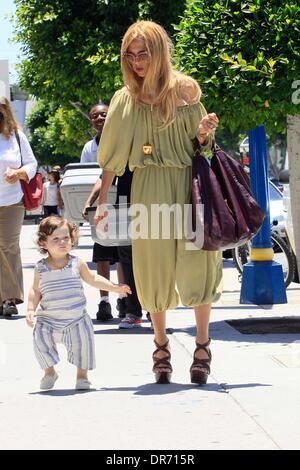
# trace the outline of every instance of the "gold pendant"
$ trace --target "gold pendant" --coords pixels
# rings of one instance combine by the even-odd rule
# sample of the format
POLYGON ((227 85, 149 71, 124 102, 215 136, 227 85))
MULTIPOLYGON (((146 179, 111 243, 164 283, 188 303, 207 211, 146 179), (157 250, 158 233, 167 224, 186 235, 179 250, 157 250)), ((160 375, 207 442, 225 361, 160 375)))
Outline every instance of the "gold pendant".
POLYGON ((147 145, 143 145, 143 153, 146 155, 151 155, 152 153, 152 146, 148 144, 147 145))

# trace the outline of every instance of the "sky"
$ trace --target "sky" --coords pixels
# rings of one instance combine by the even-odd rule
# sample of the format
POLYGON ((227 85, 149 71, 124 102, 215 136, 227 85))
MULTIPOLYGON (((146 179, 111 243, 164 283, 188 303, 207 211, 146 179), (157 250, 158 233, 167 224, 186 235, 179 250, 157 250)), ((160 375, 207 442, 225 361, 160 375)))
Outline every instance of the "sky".
POLYGON ((13 34, 13 27, 9 20, 6 16, 15 12, 15 7, 14 0, 0 0, 0 59, 9 59, 10 79, 10 84, 16 83, 18 76, 14 68, 14 64, 20 62, 17 56, 21 56, 20 45, 15 44, 11 44, 7 41, 12 38, 13 34))

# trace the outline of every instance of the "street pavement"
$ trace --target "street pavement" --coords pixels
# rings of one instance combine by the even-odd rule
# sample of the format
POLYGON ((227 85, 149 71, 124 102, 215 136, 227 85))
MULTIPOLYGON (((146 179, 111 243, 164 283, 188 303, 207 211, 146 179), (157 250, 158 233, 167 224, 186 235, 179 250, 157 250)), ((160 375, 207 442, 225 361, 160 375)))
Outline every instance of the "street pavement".
MULTIPOLYGON (((19 307, 20 315, 9 320, 0 316, 0 449, 107 449, 111 450, 140 449, 194 450, 201 449, 300 449, 300 334, 242 334, 226 322, 233 319, 298 317, 300 304, 300 286, 292 283, 288 290, 288 304, 271 306, 239 305, 240 282, 231 260, 224 260, 224 292, 220 301, 213 306, 210 331, 213 358, 212 373, 206 386, 200 387, 189 382, 189 368, 192 360, 195 332, 193 310, 182 307, 168 313, 168 324, 172 354, 173 380, 170 385, 158 385, 153 382, 151 357, 154 347, 151 329, 145 317, 141 328, 119 331, 117 318, 106 324, 94 322, 97 368, 89 374, 93 387, 90 391, 80 392, 75 390, 75 368, 66 362, 66 353, 63 347, 58 347, 61 359, 57 367, 59 377, 52 391, 40 392, 39 385, 42 373, 34 357, 32 346, 32 331, 25 323, 26 302, 19 307)), ((41 256, 34 244, 35 225, 24 225, 21 238, 22 255, 26 298, 32 278, 34 264, 41 256)), ((80 245, 74 252, 90 264, 91 269, 92 243, 88 224, 81 227, 80 245)), ((85 284, 89 313, 94 320, 99 300, 99 291, 85 284)), ((116 294, 110 294, 115 317, 116 294)), ((116 271, 113 267, 112 278, 116 282, 116 271)))

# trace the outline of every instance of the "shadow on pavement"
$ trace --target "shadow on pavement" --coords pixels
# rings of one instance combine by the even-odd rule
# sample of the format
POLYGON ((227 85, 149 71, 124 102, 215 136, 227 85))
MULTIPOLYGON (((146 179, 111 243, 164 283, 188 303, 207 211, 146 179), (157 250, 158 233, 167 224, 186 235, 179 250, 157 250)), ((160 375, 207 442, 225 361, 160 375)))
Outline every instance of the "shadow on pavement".
POLYGON ((19 320, 23 320, 27 317, 25 315, 21 315, 7 316, 0 315, 0 321, 3 320, 14 321, 19 320))
MULTIPOLYGON (((97 335, 101 334, 118 335, 127 335, 125 334, 134 335, 145 335, 143 334, 153 335, 153 330, 151 330, 150 326, 148 327, 143 327, 127 329, 108 329, 94 330, 94 334, 97 335)), ((97 323, 94 324, 97 325, 97 323)))
MULTIPOLYGON (((221 321, 210 323, 210 336, 212 341, 231 341, 243 343, 279 343, 277 344, 286 343, 292 343, 300 340, 300 333, 271 333, 263 334, 259 333, 251 334, 244 334, 240 333, 232 327, 224 320, 221 321)), ((196 329, 193 325, 192 327, 182 328, 170 328, 170 333, 185 333, 193 337, 196 335, 196 329)), ((246 347, 251 346, 246 344, 237 347, 246 347)), ((282 316, 280 319, 283 320, 282 316)))
POLYGON ((166 385, 161 385, 153 383, 151 384, 147 384, 136 387, 104 387, 100 390, 110 392, 114 391, 119 392, 126 392, 130 391, 134 392, 134 395, 164 395, 186 391, 193 389, 197 389, 202 392, 206 393, 206 392, 229 393, 228 390, 235 389, 249 388, 258 387, 269 387, 273 385, 269 384, 252 383, 242 384, 226 384, 228 383, 221 384, 213 383, 209 383, 204 386, 193 384, 187 384, 173 383, 166 385))
POLYGON ((225 391, 217 384, 208 384, 204 386, 200 386, 195 384, 187 384, 173 383, 165 385, 155 384, 157 383, 147 384, 141 385, 137 387, 105 387, 101 388, 101 391, 112 392, 128 392, 132 391, 136 395, 146 396, 149 395, 164 395, 186 391, 193 389, 198 389, 204 392, 213 392, 224 393, 225 391))
POLYGON ((23 269, 34 269, 36 265, 36 263, 23 263, 22 266, 23 269))
MULTIPOLYGON (((238 389, 258 387, 268 387, 272 386, 271 384, 251 383, 243 384, 211 383, 201 386, 194 384, 182 384, 173 382, 173 383, 166 385, 161 385, 154 383, 141 385, 136 387, 102 387, 99 389, 93 388, 89 390, 60 389, 44 391, 30 392, 29 395, 35 395, 59 397, 66 396, 73 396, 79 394, 85 394, 93 392, 133 392, 134 395, 144 396, 155 395, 166 395, 194 389, 197 389, 202 392, 230 393, 227 391, 234 389, 238 389)), ((204 394, 201 398, 205 398, 204 394)))
POLYGON ((97 392, 101 391, 94 388, 92 388, 88 390, 60 389, 43 391, 34 392, 30 392, 29 395, 39 395, 44 396, 42 395, 51 396, 59 396, 57 397, 66 396, 71 396, 79 394, 84 394, 92 392, 97 392))
POLYGON ((230 385, 226 383, 220 383, 220 385, 224 390, 225 391, 236 389, 241 389, 259 387, 271 387, 274 385, 270 384, 253 383, 245 384, 234 384, 230 385))

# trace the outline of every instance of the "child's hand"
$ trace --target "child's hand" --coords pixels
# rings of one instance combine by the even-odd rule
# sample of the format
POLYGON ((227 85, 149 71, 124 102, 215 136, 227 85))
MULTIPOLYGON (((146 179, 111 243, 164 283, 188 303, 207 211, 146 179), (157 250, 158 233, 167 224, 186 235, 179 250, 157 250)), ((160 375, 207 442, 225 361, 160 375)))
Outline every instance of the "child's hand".
POLYGON ((130 287, 128 285, 122 284, 120 284, 115 286, 116 287, 116 291, 117 293, 130 294, 132 293, 130 287))
POLYGON ((34 311, 28 311, 26 315, 26 322, 29 327, 33 328, 34 324, 34 311))

